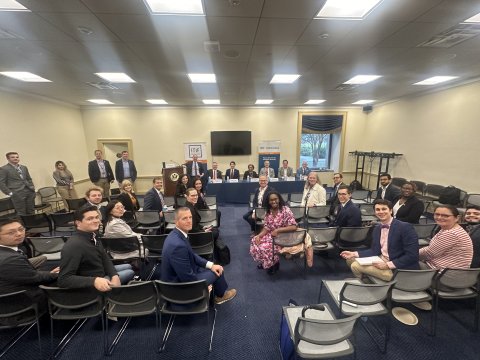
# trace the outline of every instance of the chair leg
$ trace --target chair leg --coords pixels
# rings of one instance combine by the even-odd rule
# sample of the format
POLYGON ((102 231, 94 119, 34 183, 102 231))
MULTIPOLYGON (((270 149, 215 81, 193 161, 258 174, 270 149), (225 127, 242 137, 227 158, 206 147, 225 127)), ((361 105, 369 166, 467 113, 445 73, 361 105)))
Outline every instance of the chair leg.
MULTIPOLYGON (((81 319, 77 320, 70 330, 68 332, 62 339, 55 349, 52 348, 52 353, 51 358, 56 359, 76 334, 83 326, 89 318, 84 318, 86 319, 81 319)), ((53 327, 52 329, 52 343, 53 341, 53 327)))
MULTIPOLYGON (((27 326, 22 327, 13 337, 5 346, 1 349, 0 358, 4 356, 24 335, 34 326, 35 326, 35 323, 34 323, 27 326)), ((39 341, 40 343, 40 339, 39 337, 39 341)))
POLYGON ((473 331, 476 332, 478 331, 479 321, 480 302, 480 296, 478 295, 477 294, 476 301, 475 309, 474 322, 474 326, 473 331))
POLYGON ((162 344, 160 348, 160 352, 163 352, 165 349, 166 343, 170 334, 171 330, 172 330, 175 318, 175 315, 171 315, 168 322, 165 332, 162 342, 162 344))
POLYGON ((436 335, 436 331, 438 312, 438 304, 439 300, 437 295, 434 295, 434 299, 433 300, 434 304, 433 308, 432 327, 432 336, 434 336, 436 335))
POLYGON ((320 286, 318 296, 317 303, 320 303, 321 295, 323 288, 323 281, 320 281, 320 286))
MULTIPOLYGON (((210 339, 209 352, 213 351, 212 350, 212 345, 214 333, 215 327, 216 317, 217 313, 217 309, 214 307, 213 306, 214 314, 212 326, 211 335, 210 339)), ((207 313, 208 315, 208 312, 207 313)))
MULTIPOLYGON (((106 348, 107 350, 106 355, 112 355, 113 352, 116 346, 120 340, 131 320, 131 316, 125 319, 125 320, 111 344, 108 347, 108 337, 107 340, 106 348)), ((107 327, 108 329, 108 317, 106 320, 107 327)))

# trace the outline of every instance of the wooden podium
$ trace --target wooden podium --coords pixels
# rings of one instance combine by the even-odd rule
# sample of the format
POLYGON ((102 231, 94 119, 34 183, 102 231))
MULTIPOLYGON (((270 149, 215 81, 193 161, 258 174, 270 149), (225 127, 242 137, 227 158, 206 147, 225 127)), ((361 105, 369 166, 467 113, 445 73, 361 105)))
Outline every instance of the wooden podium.
POLYGON ((183 166, 179 166, 177 167, 167 168, 163 168, 162 171, 163 179, 164 195, 167 196, 175 196, 175 194, 177 182, 181 175, 184 173, 183 166))

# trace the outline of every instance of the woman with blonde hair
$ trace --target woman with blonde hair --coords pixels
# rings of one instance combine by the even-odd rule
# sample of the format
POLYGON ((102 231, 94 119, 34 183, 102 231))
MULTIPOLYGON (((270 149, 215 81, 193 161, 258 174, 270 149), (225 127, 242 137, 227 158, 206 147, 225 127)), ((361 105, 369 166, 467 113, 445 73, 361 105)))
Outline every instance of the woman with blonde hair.
POLYGON ((326 205, 326 191, 321 184, 319 176, 317 172, 310 172, 305 183, 305 185, 301 203, 300 205, 309 207, 326 205))
POLYGON ((124 180, 120 185, 120 189, 121 193, 118 197, 117 200, 121 202, 124 206, 125 210, 134 213, 140 209, 140 205, 138 200, 133 190, 133 183, 129 180, 124 180))

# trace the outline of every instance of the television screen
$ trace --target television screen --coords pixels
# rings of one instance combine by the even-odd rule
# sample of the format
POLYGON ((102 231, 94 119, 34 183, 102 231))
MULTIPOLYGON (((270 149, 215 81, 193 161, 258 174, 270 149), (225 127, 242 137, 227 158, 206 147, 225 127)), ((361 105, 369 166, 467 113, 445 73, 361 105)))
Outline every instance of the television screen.
POLYGON ((211 134, 211 153, 218 156, 225 155, 251 155, 251 131, 212 131, 211 134))

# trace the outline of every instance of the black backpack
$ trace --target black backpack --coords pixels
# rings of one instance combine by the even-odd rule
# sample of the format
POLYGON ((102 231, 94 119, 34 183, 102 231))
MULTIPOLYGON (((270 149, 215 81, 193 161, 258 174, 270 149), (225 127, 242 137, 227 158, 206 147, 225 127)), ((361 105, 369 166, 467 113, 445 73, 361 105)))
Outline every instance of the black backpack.
POLYGON ((460 189, 459 189, 454 186, 448 186, 443 189, 440 193, 438 201, 443 204, 447 204, 457 206, 460 202, 460 189))
POLYGON ((362 185, 358 180, 355 180, 351 182, 349 187, 351 191, 359 190, 363 190, 363 186, 362 185))
POLYGON ((218 263, 223 266, 229 264, 230 262, 230 251, 227 245, 225 245, 223 241, 221 239, 217 239, 215 242, 214 253, 215 258, 218 263))

